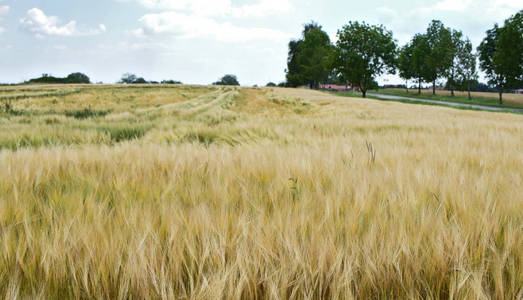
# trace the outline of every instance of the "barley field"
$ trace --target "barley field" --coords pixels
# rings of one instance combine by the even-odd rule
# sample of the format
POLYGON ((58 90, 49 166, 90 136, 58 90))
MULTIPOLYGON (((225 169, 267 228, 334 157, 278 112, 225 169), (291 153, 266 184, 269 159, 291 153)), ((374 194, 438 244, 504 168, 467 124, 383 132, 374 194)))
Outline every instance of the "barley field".
POLYGON ((11 299, 459 299, 523 299, 523 116, 341 97, 308 90, 179 86, 32 86, 0 88, 0 298, 11 299))

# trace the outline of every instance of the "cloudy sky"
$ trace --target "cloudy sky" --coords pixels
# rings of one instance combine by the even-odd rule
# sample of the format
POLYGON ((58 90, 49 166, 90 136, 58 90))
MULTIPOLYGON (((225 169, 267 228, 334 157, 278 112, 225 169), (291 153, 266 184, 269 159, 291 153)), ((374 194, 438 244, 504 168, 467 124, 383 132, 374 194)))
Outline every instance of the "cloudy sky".
MULTIPOLYGON (((284 81, 288 40, 299 37, 303 23, 313 20, 321 24, 332 39, 336 39, 336 31, 349 21, 356 20, 384 24, 402 45, 415 33, 424 31, 431 19, 440 19, 449 27, 462 30, 477 47, 485 31, 523 8, 523 0, 397 0, 368 0, 364 1, 334 0, 313 1, 307 0, 92 0, 0 0, 0 82, 17 82, 38 76, 44 72, 61 77, 76 71, 87 73, 93 81, 116 82, 124 72, 132 72, 151 80, 174 79, 189 83, 209 84, 227 73, 236 74, 243 85, 264 84, 270 81, 284 81)), ((396 82, 393 76, 380 81, 396 82)))

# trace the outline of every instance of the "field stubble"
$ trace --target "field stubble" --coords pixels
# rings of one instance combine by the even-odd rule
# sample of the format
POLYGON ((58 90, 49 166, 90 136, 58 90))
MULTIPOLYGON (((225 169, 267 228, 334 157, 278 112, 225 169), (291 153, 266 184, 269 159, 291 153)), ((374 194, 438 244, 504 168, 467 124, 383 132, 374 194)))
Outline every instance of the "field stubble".
POLYGON ((0 290, 5 298, 249 298, 339 298, 393 298, 522 299, 523 196, 523 116, 345 98, 305 90, 224 88, 179 86, 175 88, 78 87, 82 92, 15 100, 14 111, 0 116, 0 290), (103 113, 70 113, 83 110, 103 113))

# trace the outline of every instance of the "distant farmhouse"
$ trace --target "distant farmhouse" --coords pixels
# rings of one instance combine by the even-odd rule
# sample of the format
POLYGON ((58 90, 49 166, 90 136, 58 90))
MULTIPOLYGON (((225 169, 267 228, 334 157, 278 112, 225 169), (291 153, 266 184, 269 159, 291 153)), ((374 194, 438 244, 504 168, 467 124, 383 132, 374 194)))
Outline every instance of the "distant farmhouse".
POLYGON ((320 84, 320 89, 322 89, 334 91, 349 91, 350 89, 349 87, 345 85, 327 84, 320 84))

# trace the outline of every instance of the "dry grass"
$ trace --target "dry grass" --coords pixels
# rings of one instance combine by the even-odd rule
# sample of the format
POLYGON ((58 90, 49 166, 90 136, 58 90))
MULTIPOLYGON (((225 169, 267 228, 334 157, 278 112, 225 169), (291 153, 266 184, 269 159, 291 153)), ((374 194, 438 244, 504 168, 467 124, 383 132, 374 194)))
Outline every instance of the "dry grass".
POLYGON ((436 299, 522 299, 523 199, 523 117, 519 115, 455 110, 447 108, 345 98, 304 90, 278 89, 219 89, 200 87, 137 89, 82 87, 79 93, 56 97, 16 100, 15 113, 0 116, 0 222, 0 295, 5 298, 88 298, 295 299, 378 299, 387 298, 436 299), (79 120, 64 112, 90 106, 92 110, 109 111, 106 115, 93 115, 79 120), (111 131, 145 127, 143 134, 118 141, 111 138, 111 131), (51 143, 22 143, 30 137, 55 141, 51 143))

